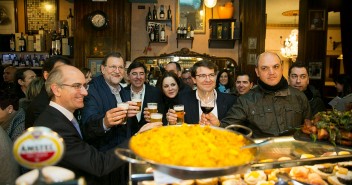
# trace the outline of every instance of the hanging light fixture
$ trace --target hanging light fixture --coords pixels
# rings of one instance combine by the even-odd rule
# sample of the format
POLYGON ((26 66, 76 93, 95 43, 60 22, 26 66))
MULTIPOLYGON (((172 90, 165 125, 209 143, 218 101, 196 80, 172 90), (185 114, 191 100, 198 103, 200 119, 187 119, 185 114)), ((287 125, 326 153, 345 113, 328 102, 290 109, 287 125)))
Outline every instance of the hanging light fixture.
POLYGON ((212 8, 216 5, 217 1, 218 0, 204 0, 204 5, 209 8, 212 8))
POLYGON ((288 38, 287 37, 283 43, 283 47, 281 49, 281 53, 284 57, 289 58, 296 58, 298 53, 298 31, 299 30, 295 29, 291 31, 291 33, 288 38))
MULTIPOLYGON (((281 55, 285 57, 285 58, 289 58, 293 60, 291 61, 295 61, 297 57, 298 53, 298 29, 293 29, 290 34, 288 38, 286 38, 282 44, 283 44, 283 47, 281 49, 281 55)), ((296 23, 296 17, 298 14, 298 10, 291 10, 289 11, 283 12, 282 15, 287 16, 295 16, 294 23, 295 25, 296 23)), ((281 36, 280 38, 282 38, 281 36)))

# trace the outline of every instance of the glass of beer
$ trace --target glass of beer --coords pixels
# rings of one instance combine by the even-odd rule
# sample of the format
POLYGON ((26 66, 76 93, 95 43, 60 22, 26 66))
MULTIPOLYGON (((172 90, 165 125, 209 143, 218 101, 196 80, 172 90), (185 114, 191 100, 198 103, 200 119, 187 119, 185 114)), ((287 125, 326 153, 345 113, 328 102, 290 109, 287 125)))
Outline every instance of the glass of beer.
POLYGON ((174 109, 176 113, 177 117, 177 121, 176 124, 179 125, 183 124, 184 122, 184 105, 174 105, 174 109))
POLYGON ((157 107, 157 103, 147 103, 148 111, 151 113, 157 113, 158 111, 157 107))
MULTIPOLYGON (((124 102, 120 103, 119 104, 118 102, 117 107, 120 107, 127 111, 129 106, 129 104, 124 102)), ((126 112, 126 117, 122 120, 122 124, 126 124, 127 118, 127 114, 126 112)))
POLYGON ((131 95, 131 100, 134 102, 136 102, 138 107, 139 107, 137 111, 141 111, 142 103, 142 94, 140 93, 136 93, 132 92, 131 95))
POLYGON ((151 113, 151 118, 150 123, 157 122, 162 122, 162 117, 164 116, 160 113, 151 113))

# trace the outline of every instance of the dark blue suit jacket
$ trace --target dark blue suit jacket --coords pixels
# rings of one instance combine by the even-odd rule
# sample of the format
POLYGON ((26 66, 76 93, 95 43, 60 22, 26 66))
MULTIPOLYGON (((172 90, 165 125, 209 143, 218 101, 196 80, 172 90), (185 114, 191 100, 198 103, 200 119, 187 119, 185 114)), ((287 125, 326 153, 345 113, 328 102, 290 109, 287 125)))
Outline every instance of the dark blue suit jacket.
MULTIPOLYGON (((47 106, 43 112, 38 118, 35 122, 34 126, 44 126, 49 128, 58 133, 63 139, 65 143, 65 151, 63 156, 61 160, 57 165, 71 170, 75 173, 77 177, 84 176, 87 181, 87 184, 91 185, 114 184, 127 184, 128 175, 116 175, 114 182, 99 177, 101 177, 110 173, 115 170, 116 172, 124 173, 124 170, 120 171, 117 171, 115 169, 125 168, 127 164, 118 158, 114 153, 113 149, 103 153, 98 151, 95 147, 91 146, 82 140, 78 132, 71 122, 60 111, 53 107, 47 106)), ((125 148, 127 139, 123 144, 125 148)))
MULTIPOLYGON (((152 103, 150 102, 159 103, 157 104, 161 103, 161 99, 162 95, 159 89, 148 84, 145 84, 145 92, 142 106, 142 110, 141 119, 138 123, 139 124, 134 124, 132 125, 132 129, 134 132, 138 132, 139 129, 145 124, 146 124, 146 121, 145 121, 143 112, 145 107, 147 107, 147 103, 152 103)), ((128 85, 128 86, 124 88, 127 93, 131 94, 131 85, 128 85)))
MULTIPOLYGON (((199 102, 196 97, 196 90, 195 90, 179 94, 179 102, 184 105, 184 108, 186 113, 184 119, 185 119, 185 123, 192 124, 198 124, 199 122, 199 102)), ((225 116, 227 112, 232 106, 236 101, 236 97, 235 96, 217 91, 217 97, 216 104, 217 102, 218 119, 220 120, 225 117, 225 116)))
MULTIPOLYGON (((135 133, 131 129, 131 125, 137 123, 137 117, 129 118, 128 117, 127 124, 123 125, 119 125, 112 127, 109 131, 105 132, 103 125, 103 119, 107 111, 113 108, 117 107, 117 102, 114 94, 112 94, 110 89, 102 75, 95 78, 91 81, 89 85, 88 94, 84 100, 84 107, 82 110, 82 120, 81 127, 84 138, 87 142, 91 144, 101 151, 105 151, 115 147, 135 133)), ((130 94, 124 89, 120 85, 121 89, 120 94, 123 102, 130 101, 131 99, 130 94)))

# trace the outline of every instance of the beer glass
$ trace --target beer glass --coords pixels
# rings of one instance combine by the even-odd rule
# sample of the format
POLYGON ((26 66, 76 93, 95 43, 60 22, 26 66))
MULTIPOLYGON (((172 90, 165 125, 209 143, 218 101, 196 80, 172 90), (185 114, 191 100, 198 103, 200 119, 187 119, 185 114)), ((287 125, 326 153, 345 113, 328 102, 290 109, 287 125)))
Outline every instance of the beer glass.
POLYGON ((136 102, 138 107, 139 107, 137 111, 141 111, 142 103, 142 93, 134 93, 132 90, 131 92, 131 100, 134 102, 136 102))
POLYGON ((179 125, 183 124, 184 122, 184 105, 174 105, 174 109, 176 113, 177 117, 177 121, 176 124, 179 125))
POLYGON ((151 113, 151 118, 150 123, 157 122, 162 122, 162 117, 164 116, 160 113, 151 113))
MULTIPOLYGON (((127 103, 121 102, 123 103, 119 103, 118 102, 117 107, 120 107, 127 111, 129 106, 129 104, 127 103)), ((122 120, 122 124, 126 124, 127 118, 127 114, 126 112, 126 117, 122 120)))
POLYGON ((157 113, 158 111, 157 107, 157 103, 147 103, 148 111, 151 113, 157 113))

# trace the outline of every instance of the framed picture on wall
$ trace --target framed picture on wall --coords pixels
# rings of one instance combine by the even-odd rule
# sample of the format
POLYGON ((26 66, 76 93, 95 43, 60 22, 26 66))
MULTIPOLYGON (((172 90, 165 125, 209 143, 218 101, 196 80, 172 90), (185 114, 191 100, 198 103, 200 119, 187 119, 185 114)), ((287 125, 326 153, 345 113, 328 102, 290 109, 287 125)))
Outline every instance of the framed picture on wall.
POLYGON ((309 29, 312 30, 325 30, 325 10, 309 10, 309 29))
POLYGON ((309 78, 312 79, 321 79, 322 77, 322 66, 323 66, 322 62, 310 62, 309 65, 309 78))
POLYGON ((47 1, 39 0, 24 0, 25 18, 25 30, 26 32, 31 31, 36 33, 39 29, 39 28, 43 27, 45 31, 46 30, 57 30, 57 27, 59 19, 58 0, 45 0, 47 1))
POLYGON ((249 37, 248 40, 248 49, 256 49, 257 47, 256 48, 257 44, 257 38, 255 37, 249 37))
POLYGON ((103 58, 88 58, 87 60, 88 68, 90 68, 92 75, 92 77, 95 77, 101 74, 101 66, 103 58))
POLYGON ((255 65, 256 61, 256 57, 257 57, 256 53, 248 53, 247 60, 247 65, 255 65))
POLYGON ((17 13, 16 0, 1 0, 0 3, 0 33, 5 34, 11 34, 17 32, 17 21, 16 23, 17 17, 17 13))

